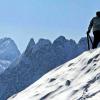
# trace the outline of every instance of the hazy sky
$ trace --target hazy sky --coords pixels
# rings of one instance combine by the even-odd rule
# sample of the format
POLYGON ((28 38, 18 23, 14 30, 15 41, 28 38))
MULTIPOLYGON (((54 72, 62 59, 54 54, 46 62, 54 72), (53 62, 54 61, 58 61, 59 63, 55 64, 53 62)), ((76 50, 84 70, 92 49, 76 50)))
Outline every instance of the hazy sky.
POLYGON ((77 41, 83 36, 85 36, 85 33, 90 20, 94 15, 95 17, 95 12, 98 10, 100 10, 100 0, 57 0, 0 0, 0 38, 5 37, 11 37, 16 43, 21 52, 25 49, 31 37, 33 37, 36 42, 37 42, 39 38, 46 38, 52 40, 53 40, 59 36, 62 35, 67 36, 65 37, 69 39, 71 38, 76 40, 77 41))

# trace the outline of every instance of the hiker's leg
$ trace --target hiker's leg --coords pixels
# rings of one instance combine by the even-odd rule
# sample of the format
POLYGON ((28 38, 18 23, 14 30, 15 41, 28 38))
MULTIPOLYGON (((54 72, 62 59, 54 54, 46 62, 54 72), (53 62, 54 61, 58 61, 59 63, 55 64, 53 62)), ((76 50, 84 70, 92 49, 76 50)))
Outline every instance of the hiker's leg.
POLYGON ((98 48, 97 47, 99 42, 95 37, 94 39, 92 49, 98 48))
POLYGON ((93 33, 94 35, 94 39, 92 49, 98 48, 97 47, 100 41, 100 33, 97 31, 93 33))

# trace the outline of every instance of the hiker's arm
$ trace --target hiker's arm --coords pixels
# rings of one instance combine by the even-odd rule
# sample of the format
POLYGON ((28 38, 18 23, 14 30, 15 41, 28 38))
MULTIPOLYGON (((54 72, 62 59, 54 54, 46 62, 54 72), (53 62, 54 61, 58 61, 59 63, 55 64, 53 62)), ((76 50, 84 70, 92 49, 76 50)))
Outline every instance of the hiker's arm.
POLYGON ((87 34, 89 34, 92 28, 93 24, 93 18, 90 22, 88 29, 87 34))

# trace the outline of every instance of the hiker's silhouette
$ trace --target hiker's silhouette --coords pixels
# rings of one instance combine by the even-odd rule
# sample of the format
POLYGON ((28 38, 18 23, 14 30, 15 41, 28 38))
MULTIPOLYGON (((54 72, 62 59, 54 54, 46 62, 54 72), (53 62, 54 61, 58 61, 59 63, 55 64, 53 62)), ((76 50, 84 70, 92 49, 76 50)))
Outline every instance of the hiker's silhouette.
POLYGON ((96 17, 93 17, 91 21, 90 22, 87 33, 88 35, 93 27, 93 31, 94 39, 92 49, 97 48, 98 44, 100 41, 100 11, 96 12, 96 17))

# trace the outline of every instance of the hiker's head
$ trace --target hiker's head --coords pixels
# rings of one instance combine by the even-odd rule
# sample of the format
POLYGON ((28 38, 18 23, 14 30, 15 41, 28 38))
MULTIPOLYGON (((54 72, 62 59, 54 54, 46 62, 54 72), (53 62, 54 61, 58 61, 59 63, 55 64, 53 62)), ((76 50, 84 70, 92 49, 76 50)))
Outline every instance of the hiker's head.
POLYGON ((96 14, 96 16, 100 17, 100 11, 97 11, 96 14))

